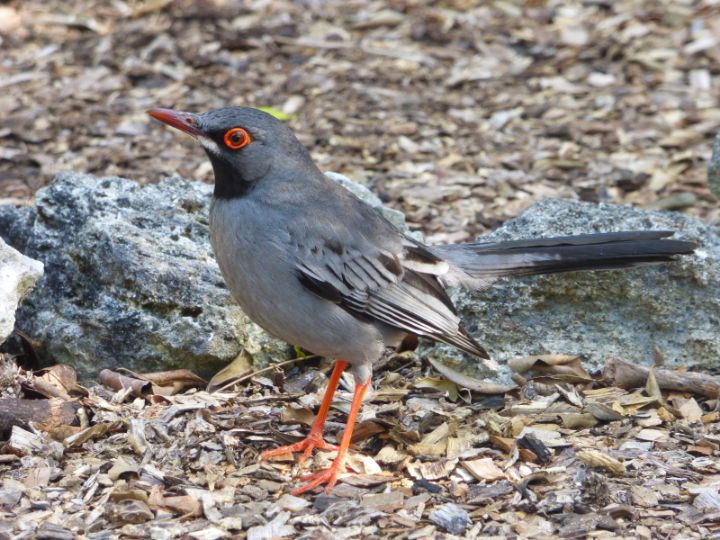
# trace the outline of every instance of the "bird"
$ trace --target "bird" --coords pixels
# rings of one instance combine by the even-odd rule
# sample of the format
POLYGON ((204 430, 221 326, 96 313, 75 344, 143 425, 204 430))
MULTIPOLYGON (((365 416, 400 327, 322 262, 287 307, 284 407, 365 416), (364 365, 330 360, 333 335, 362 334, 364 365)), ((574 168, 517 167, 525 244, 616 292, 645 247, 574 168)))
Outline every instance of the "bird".
POLYGON ((345 459, 362 401, 371 383, 372 367, 389 347, 396 347, 408 336, 419 336, 448 344, 481 359, 489 359, 488 353, 464 328, 445 287, 456 284, 472 287, 497 278, 585 270, 604 270, 671 261, 696 249, 695 243, 669 238, 673 231, 624 231, 488 243, 470 243, 428 246, 392 225, 381 213, 323 174, 288 126, 271 115, 253 107, 232 106, 198 114, 159 107, 146 111, 151 117, 196 138, 208 156, 215 177, 209 220, 210 240, 217 262, 232 296, 249 318, 273 335, 318 355, 334 359, 334 366, 314 422, 306 439, 261 453, 262 460, 300 451, 298 467, 317 449, 338 451, 330 467, 301 478, 304 483, 291 492, 296 496, 323 486, 328 494, 345 471, 345 459), (351 371, 355 384, 349 415, 339 446, 328 443, 322 434, 334 394, 346 368, 351 371))

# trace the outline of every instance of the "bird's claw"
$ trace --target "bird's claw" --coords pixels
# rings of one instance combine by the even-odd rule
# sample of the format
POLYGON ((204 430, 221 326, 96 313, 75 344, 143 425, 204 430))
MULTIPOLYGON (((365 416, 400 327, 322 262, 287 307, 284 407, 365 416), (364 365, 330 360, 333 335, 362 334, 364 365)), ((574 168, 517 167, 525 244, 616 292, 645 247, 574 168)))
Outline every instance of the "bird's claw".
POLYGON ((297 496, 312 490, 321 485, 326 484, 324 492, 328 495, 337 482, 339 474, 344 471, 344 467, 336 461, 329 467, 319 472, 304 476, 301 479, 307 483, 298 487, 291 491, 292 495, 297 496))
POLYGON ((298 468, 302 466, 305 461, 309 458, 314 449, 333 451, 339 450, 337 446, 326 442, 322 437, 322 433, 315 433, 311 432, 305 439, 291 445, 283 446, 273 449, 265 451, 260 455, 260 460, 267 460, 273 457, 299 452, 304 452, 298 459, 298 468))

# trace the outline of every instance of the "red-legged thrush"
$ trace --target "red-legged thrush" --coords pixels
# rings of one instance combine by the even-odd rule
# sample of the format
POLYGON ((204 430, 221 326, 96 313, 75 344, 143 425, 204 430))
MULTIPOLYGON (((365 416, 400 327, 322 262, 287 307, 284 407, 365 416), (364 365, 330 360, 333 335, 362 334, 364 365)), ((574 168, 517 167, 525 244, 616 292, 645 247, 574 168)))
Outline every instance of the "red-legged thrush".
POLYGON ((397 346, 409 333, 449 344, 478 357, 487 358, 487 353, 464 329, 444 288, 452 282, 472 286, 496 277, 617 268, 668 261, 694 250, 694 243, 666 238, 673 232, 663 231, 619 232, 504 242, 427 246, 401 232, 376 211, 322 173, 288 127, 270 115, 250 107, 227 107, 199 115, 165 109, 152 109, 149 115, 194 137, 204 148, 214 169, 215 185, 210 217, 211 242, 221 270, 233 297, 252 320, 279 338, 336 361, 318 415, 308 437, 302 442, 262 453, 262 459, 290 452, 302 452, 301 464, 315 448, 336 449, 324 441, 322 433, 332 399, 344 369, 349 366, 355 378, 355 392, 347 424, 332 467, 305 478, 308 482, 294 491, 296 495, 324 484, 329 492, 344 469, 344 458, 363 396, 370 383, 373 365, 388 347, 397 346))

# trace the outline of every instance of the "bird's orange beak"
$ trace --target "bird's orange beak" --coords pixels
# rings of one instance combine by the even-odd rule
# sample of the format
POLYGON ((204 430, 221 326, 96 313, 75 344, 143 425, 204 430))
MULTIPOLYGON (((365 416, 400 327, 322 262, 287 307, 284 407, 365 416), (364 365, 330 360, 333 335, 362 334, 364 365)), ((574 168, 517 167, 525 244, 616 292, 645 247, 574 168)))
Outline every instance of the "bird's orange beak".
POLYGON ((155 119, 190 135, 194 137, 205 136, 204 132, 198 128, 198 116, 192 113, 162 108, 155 108, 147 111, 148 114, 155 119))

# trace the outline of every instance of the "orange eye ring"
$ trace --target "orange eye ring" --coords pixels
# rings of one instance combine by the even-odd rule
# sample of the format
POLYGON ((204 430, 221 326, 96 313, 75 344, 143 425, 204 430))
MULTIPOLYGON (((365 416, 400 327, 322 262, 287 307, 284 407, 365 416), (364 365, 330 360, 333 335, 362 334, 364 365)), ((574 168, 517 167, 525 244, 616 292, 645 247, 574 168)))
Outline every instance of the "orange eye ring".
POLYGON ((252 140, 251 136, 245 129, 238 127, 228 130, 224 135, 223 141, 227 147, 234 150, 238 150, 248 145, 252 140))

